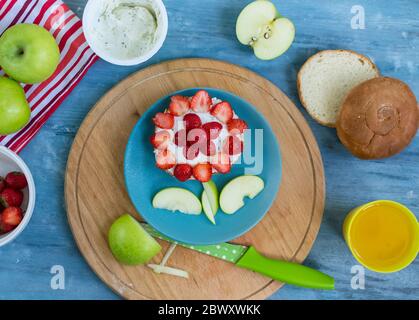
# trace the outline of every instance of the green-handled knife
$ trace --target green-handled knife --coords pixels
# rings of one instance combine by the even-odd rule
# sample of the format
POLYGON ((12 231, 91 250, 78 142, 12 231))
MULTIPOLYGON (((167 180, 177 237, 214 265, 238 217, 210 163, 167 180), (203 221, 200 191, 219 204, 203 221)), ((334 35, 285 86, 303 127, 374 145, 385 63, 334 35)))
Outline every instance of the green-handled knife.
POLYGON ((228 243, 224 243, 216 245, 200 246, 189 245, 177 242, 165 236, 153 229, 150 225, 143 223, 142 225, 148 233, 155 237, 168 242, 177 244, 189 249, 221 259, 225 261, 233 263, 239 267, 253 271, 284 283, 309 288, 328 290, 334 290, 334 279, 326 274, 308 267, 295 263, 271 259, 265 257, 261 254, 253 247, 249 247, 228 243))

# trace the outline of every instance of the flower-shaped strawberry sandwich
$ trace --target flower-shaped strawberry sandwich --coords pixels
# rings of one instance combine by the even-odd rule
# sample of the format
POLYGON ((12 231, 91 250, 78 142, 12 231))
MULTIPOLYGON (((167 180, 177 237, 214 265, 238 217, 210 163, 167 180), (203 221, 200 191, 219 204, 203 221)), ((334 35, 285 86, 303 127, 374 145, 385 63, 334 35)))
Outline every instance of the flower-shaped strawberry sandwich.
POLYGON ((156 114, 153 119, 155 126, 155 132, 150 139, 154 149, 157 167, 168 172, 182 182, 195 179, 202 182, 207 182, 211 179, 213 174, 225 174, 230 172, 232 165, 240 159, 244 144, 244 132, 248 127, 245 121, 239 119, 228 102, 213 98, 204 90, 200 90, 193 97, 173 96, 167 110, 156 114))

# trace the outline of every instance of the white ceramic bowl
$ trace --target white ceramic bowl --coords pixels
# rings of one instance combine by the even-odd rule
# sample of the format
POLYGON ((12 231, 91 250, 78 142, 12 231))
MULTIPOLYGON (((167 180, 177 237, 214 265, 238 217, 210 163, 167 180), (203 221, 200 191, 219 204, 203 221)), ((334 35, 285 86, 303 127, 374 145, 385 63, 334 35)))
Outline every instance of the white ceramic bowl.
POLYGON ((15 239, 26 227, 30 220, 35 206, 35 202, 36 194, 34 181, 31 173, 26 165, 20 157, 5 147, 0 146, 0 176, 4 177, 8 173, 13 171, 22 172, 25 176, 28 183, 28 188, 23 189, 24 199, 22 206, 22 210, 25 212, 24 217, 20 224, 14 230, 10 232, 0 236, 0 247, 5 245, 15 239))
MULTIPOLYGON (((149 51, 142 55, 132 59, 122 59, 113 56, 108 52, 97 45, 97 40, 92 34, 93 23, 97 17, 98 10, 103 6, 102 2, 105 0, 89 0, 86 5, 83 15, 83 28, 86 39, 91 48, 99 57, 108 62, 116 65, 127 66, 137 65, 148 60, 156 54, 161 48, 167 36, 168 28, 168 17, 166 8, 164 5, 162 0, 149 0, 152 4, 156 11, 159 37, 153 47, 149 51)), ((135 2, 137 0, 130 0, 131 2, 135 2)))

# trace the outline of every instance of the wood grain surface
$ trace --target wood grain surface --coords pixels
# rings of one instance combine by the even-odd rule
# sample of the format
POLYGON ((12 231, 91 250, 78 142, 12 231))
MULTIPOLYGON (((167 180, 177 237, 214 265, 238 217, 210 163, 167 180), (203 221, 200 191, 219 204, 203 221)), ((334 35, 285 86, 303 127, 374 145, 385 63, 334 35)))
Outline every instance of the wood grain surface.
MULTIPOLYGON (((190 271, 192 277, 188 280, 156 274, 144 266, 134 267, 123 266, 116 261, 108 248, 107 233, 113 221, 123 213, 128 212, 138 218, 124 188, 123 159, 126 144, 132 129, 141 115, 156 101, 174 91, 194 87, 213 87, 231 92, 245 99, 257 108, 271 124, 281 147, 283 160, 283 177, 279 193, 271 209, 260 224, 235 242, 253 246, 266 255, 275 258, 302 262, 307 255, 316 237, 323 216, 325 190, 323 165, 317 144, 305 120, 290 100, 273 84, 246 69, 226 63, 204 59, 183 59, 163 63, 150 67, 133 75, 115 87, 102 98, 89 114, 77 134, 68 161, 65 189, 68 219, 80 251, 100 278, 123 297, 130 299, 244 299, 266 298, 282 285, 260 275, 236 267, 232 264, 179 247, 170 261, 170 265, 190 271)), ((154 261, 159 262, 162 257, 162 252, 154 261)))

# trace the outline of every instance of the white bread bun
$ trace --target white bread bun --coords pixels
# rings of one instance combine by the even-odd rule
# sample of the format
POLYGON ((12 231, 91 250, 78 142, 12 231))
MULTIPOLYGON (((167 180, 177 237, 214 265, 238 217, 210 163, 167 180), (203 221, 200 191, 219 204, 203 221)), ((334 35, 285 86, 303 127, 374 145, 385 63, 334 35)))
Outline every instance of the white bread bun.
POLYGON ((308 59, 299 72, 297 83, 300 100, 311 116, 318 122, 323 125, 335 128, 340 108, 347 94, 355 87, 364 82, 373 78, 379 77, 379 71, 373 62, 368 58, 352 51, 344 50, 326 50, 318 53, 308 59))

